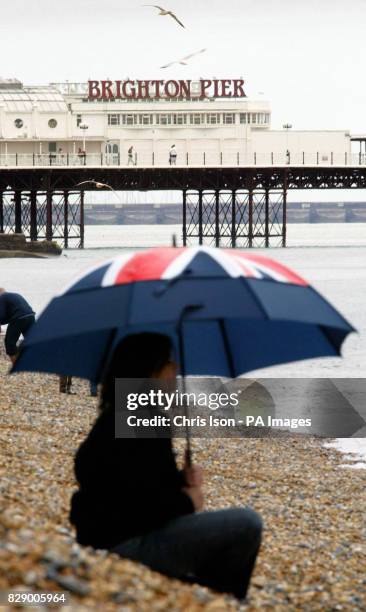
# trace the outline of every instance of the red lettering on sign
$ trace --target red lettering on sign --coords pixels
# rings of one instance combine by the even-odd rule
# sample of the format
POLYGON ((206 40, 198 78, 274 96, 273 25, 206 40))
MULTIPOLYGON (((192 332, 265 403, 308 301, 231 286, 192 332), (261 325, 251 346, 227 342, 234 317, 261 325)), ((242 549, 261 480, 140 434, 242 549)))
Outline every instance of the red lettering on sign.
POLYGON ((246 97, 246 95, 243 88, 245 82, 243 79, 233 80, 234 86, 234 96, 235 98, 246 97))
POLYGON ((121 86, 122 82, 121 80, 117 80, 115 83, 116 87, 116 93, 115 95, 116 99, 121 99, 122 96, 121 91, 121 86))
POLYGON ((210 88, 212 84, 212 80, 201 80, 201 98, 206 98, 206 90, 210 88))
POLYGON ((102 91, 101 96, 102 98, 107 100, 114 99, 114 96, 111 89, 113 85, 113 82, 109 80, 105 81, 101 82, 102 87, 102 91))
POLYGON ((159 98, 161 97, 160 88, 161 85, 164 85, 164 81, 162 80, 153 80, 150 82, 152 86, 155 86, 155 98, 159 98))
POLYGON ((179 96, 185 98, 189 99, 191 96, 191 80, 183 81, 185 80, 179 80, 179 87, 180 89, 179 96))
POLYGON ((221 82, 215 79, 213 82, 214 86, 214 90, 213 97, 218 98, 216 97, 220 97, 219 94, 219 83, 221 82))
MULTIPOLYGON (((192 98, 191 86, 192 80, 170 80, 165 82, 164 80, 141 80, 133 81, 129 80, 123 81, 119 80, 115 81, 108 80, 102 81, 94 81, 92 80, 88 82, 89 91, 88 98, 91 100, 100 99, 107 100, 120 99, 158 99, 165 97, 170 99, 178 97, 188 99, 192 98)), ((238 79, 233 80, 227 79, 201 79, 199 92, 194 96, 197 99, 203 99, 211 97, 216 98, 242 98, 246 97, 244 89, 244 79, 238 79)))
POLYGON ((88 82, 89 88, 88 98, 92 100, 100 98, 101 94, 101 92, 99 86, 99 81, 90 81, 88 82))
POLYGON ((129 99, 136 99, 136 91, 134 86, 134 82, 130 80, 128 80, 122 83, 122 94, 124 98, 129 99), (129 90, 126 89, 129 87, 129 90))
POLYGON ((224 80, 221 80, 222 89, 221 93, 221 97, 232 97, 232 93, 227 92, 231 85, 231 81, 227 79, 222 79, 224 80))
POLYGON ((170 80, 165 83, 164 94, 169 98, 174 98, 178 97, 180 90, 179 83, 174 80, 170 80))
POLYGON ((149 92, 149 81, 144 81, 138 80, 137 83, 137 98, 140 99, 147 99, 150 97, 149 92))

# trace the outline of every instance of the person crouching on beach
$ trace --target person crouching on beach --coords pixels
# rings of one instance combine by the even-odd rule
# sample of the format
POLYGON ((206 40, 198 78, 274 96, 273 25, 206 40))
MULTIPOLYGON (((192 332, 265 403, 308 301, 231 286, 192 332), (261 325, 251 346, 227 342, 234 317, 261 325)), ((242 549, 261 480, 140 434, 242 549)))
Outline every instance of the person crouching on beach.
POLYGON ((89 434, 78 450, 75 459, 75 474, 80 488, 72 496, 70 520, 75 525, 79 544, 108 550, 121 556, 144 564, 170 577, 207 586, 217 591, 231 593, 241 600, 245 597, 260 545, 262 525, 260 517, 250 508, 235 508, 203 512, 204 498, 202 489, 203 479, 201 467, 187 464, 181 472, 177 468, 170 437, 115 439, 114 387, 116 378, 149 378, 172 381, 176 378, 177 366, 171 358, 172 346, 168 337, 153 332, 128 336, 117 346, 104 381, 101 398, 100 413, 89 434))
POLYGON ((35 313, 24 297, 19 294, 5 291, 6 290, 0 287, 0 325, 7 325, 7 330, 5 336, 5 347, 6 353, 14 365, 18 351, 17 343, 21 335, 25 337, 35 320, 35 313))

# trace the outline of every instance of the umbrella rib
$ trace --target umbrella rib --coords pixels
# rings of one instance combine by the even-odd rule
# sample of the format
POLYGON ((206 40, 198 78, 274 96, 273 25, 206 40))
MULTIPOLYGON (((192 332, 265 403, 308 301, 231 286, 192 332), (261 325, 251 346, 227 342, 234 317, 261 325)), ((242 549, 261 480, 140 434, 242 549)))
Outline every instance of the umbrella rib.
POLYGON ((104 382, 104 378, 109 366, 110 362, 110 357, 108 358, 110 351, 110 349, 113 345, 116 335, 117 331, 116 327, 110 332, 108 341, 104 351, 104 355, 102 360, 99 362, 102 364, 99 369, 97 377, 97 381, 93 382, 104 382))
POLYGON ((131 316, 131 306, 134 290, 135 292, 136 282, 132 282, 134 283, 130 283, 131 289, 129 299, 128 306, 126 310, 126 321, 125 326, 128 327, 129 325, 130 320, 131 316))
POLYGON ((223 340, 224 346, 225 351, 228 363, 230 375, 231 378, 235 378, 235 369, 233 360, 232 355, 230 349, 225 323, 223 319, 219 319, 219 325, 223 340))
POLYGON ((326 326, 322 325, 318 325, 319 328, 325 337, 327 341, 333 348, 338 356, 341 356, 341 349, 342 343, 338 346, 336 346, 336 345, 331 337, 329 332, 326 326))
MULTIPOLYGON (((110 349, 113 345, 115 339, 117 335, 118 328, 114 328, 110 335, 110 340, 106 349, 105 354, 105 361, 103 358, 102 364, 104 361, 105 365, 102 368, 100 372, 101 380, 103 379, 109 365, 110 361, 108 357, 110 349)), ((132 299, 133 290, 134 292, 135 283, 131 284, 131 288, 128 307, 127 310, 127 314, 125 327, 129 328, 128 327, 130 318, 131 305, 132 299)))
POLYGON ((269 319, 268 313, 266 311, 263 305, 251 287, 248 283, 245 283, 245 279, 242 277, 240 277, 242 281, 243 284, 247 287, 255 302, 257 304, 264 315, 265 319, 269 319))

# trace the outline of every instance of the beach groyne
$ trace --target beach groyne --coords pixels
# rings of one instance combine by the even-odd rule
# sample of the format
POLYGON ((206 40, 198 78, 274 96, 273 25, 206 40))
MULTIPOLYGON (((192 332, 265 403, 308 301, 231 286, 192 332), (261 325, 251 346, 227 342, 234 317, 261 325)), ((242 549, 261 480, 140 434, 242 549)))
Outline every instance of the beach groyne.
POLYGON ((24 234, 5 234, 0 233, 0 258, 17 257, 45 257, 51 255, 59 256, 62 252, 61 248, 55 241, 27 241, 24 234))

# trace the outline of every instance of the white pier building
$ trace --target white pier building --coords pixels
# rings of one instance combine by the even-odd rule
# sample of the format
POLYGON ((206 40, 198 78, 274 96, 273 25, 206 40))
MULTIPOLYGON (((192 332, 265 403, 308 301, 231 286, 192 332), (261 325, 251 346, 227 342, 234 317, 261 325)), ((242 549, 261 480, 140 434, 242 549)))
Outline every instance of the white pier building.
POLYGON ((36 166, 85 164, 89 166, 114 165, 126 166, 128 162, 128 150, 133 146, 133 162, 137 167, 167 166, 169 162, 169 150, 174 143, 177 153, 177 166, 271 166, 292 165, 349 166, 364 163, 365 157, 362 147, 366 139, 362 136, 352 137, 348 131, 297 131, 288 126, 281 130, 271 130, 271 109, 268 101, 245 98, 230 98, 136 100, 91 100, 88 96, 88 83, 54 83, 47 86, 26 86, 15 80, 0 80, 0 166, 36 166), (360 152, 352 153, 352 139, 360 143, 360 152))

